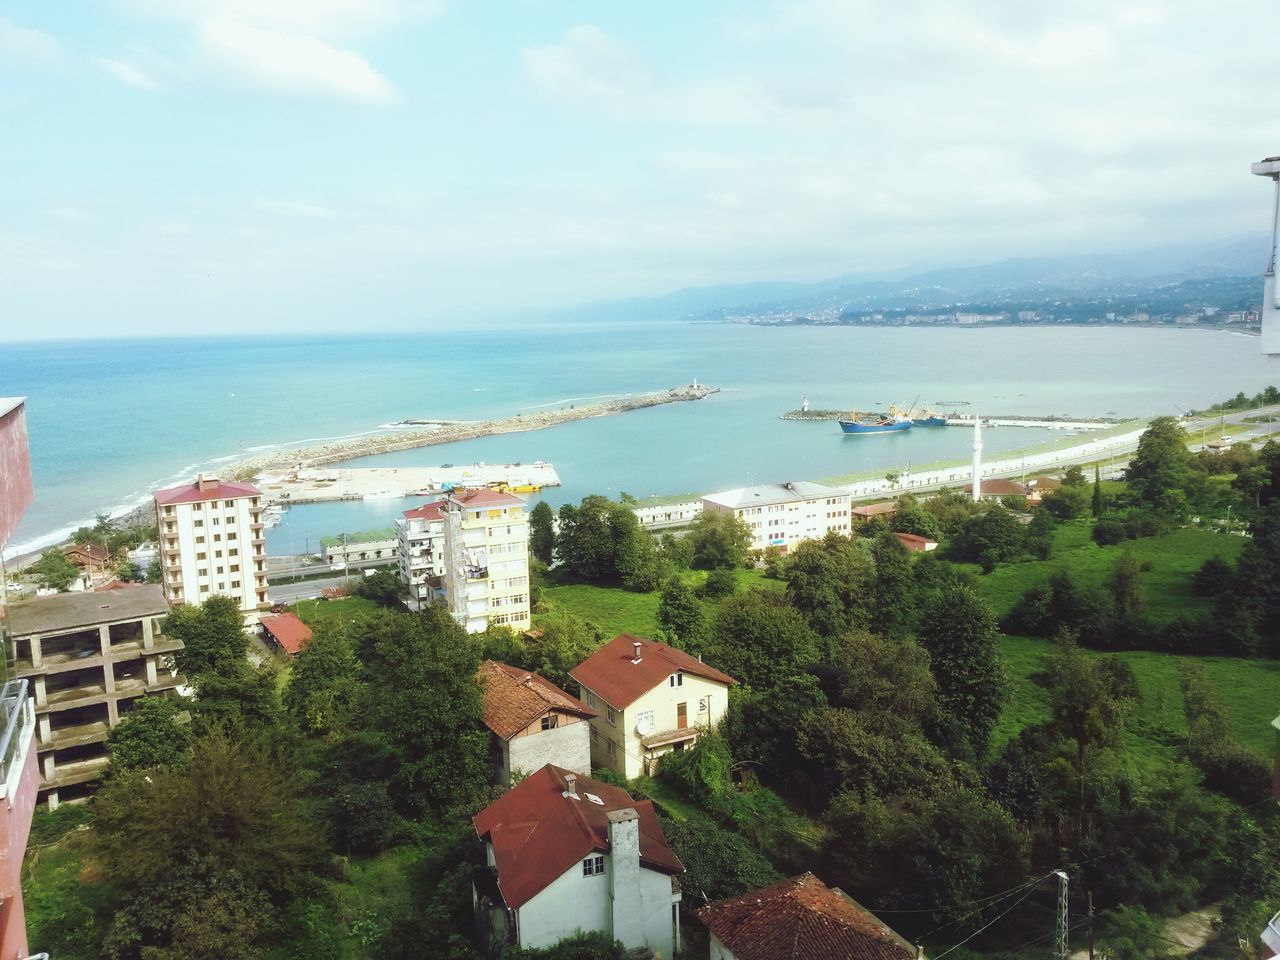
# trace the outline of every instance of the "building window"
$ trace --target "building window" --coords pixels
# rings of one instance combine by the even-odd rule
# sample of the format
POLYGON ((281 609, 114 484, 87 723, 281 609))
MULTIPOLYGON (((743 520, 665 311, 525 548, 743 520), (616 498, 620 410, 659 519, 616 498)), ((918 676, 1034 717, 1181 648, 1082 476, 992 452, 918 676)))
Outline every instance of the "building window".
POLYGON ((224 569, 221 565, 216 568, 216 573, 218 574, 222 574, 224 573, 224 569))
POLYGON ((240 581, 236 580, 231 582, 230 587, 233 589, 239 589, 241 585, 240 581))
POLYGON ((226 500, 224 503, 224 508, 231 508, 234 506, 234 502, 230 500, 226 500))
POLYGON ((196 557, 197 560, 203 560, 207 559, 207 553, 203 552, 199 552, 196 557))
POLYGON ((220 518, 216 516, 212 518, 212 525, 220 525, 220 518))
POLYGON ((604 857, 599 855, 586 858, 583 862, 583 876, 599 876, 604 874, 604 857))
POLYGON ((677 672, 669 677, 669 687, 680 687, 683 683, 683 676, 681 672, 677 672))
POLYGON ((610 759, 616 758, 616 745, 614 741, 610 739, 611 740, 607 740, 607 754, 610 759))
POLYGON ((237 564, 232 564, 230 567, 230 572, 234 573, 239 571, 241 567, 237 564))
POLYGON ((236 540, 238 535, 234 532, 230 532, 226 535, 228 540, 236 540))
POLYGON ((215 534, 213 537, 214 542, 220 542, 222 538, 220 534, 215 534))
POLYGON ((541 729, 545 731, 548 730, 556 729, 558 725, 558 715, 554 714, 549 714, 541 718, 541 729))
POLYGON ((614 709, 610 706, 606 705, 607 721, 612 725, 616 725, 616 715, 614 709))
POLYGON ((204 523, 203 519, 198 519, 198 518, 193 521, 193 526, 198 527, 203 527, 204 523))
POLYGON ((593 709, 597 706, 597 702, 596 698, 592 692, 588 690, 586 693, 586 697, 587 705, 593 709))
POLYGON ((197 544, 201 544, 205 543, 205 536, 198 536, 194 539, 197 544))

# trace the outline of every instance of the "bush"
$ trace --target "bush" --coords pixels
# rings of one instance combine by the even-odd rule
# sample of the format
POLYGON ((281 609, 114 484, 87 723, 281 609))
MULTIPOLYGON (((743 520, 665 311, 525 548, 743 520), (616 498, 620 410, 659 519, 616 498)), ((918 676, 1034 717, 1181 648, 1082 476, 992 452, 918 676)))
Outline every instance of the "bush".
POLYGON ((698 593, 702 598, 710 600, 719 600, 736 592, 737 586, 737 581, 733 571, 729 569, 719 568, 710 571, 705 582, 699 588, 698 593))
POLYGON ((624 960, 628 952, 621 942, 614 940, 603 932, 593 931, 577 933, 560 941, 551 947, 541 948, 526 948, 516 947, 508 954, 509 960, 624 960))
POLYGON ((1215 556, 1206 560, 1192 577, 1192 592, 1198 596, 1217 596, 1223 593, 1231 587, 1234 575, 1231 566, 1219 556, 1215 556))
POLYGON ((723 899, 778 882, 783 876, 738 834, 724 829, 708 816, 694 814, 682 820, 662 819, 662 825, 671 846, 686 870, 680 882, 692 902, 723 899))
POLYGON ((1122 522, 1112 519, 1100 519, 1093 525, 1092 538, 1099 546, 1115 545, 1124 541, 1127 537, 1125 526, 1122 522))

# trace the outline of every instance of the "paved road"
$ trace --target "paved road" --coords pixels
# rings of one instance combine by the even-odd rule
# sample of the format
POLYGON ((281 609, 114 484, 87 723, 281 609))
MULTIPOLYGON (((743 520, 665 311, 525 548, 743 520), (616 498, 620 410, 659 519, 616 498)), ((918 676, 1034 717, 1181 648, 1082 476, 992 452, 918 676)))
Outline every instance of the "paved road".
POLYGON ((269 585, 268 596, 271 603, 293 603, 300 599, 317 598, 321 596, 322 590, 343 585, 353 581, 350 576, 336 576, 327 578, 322 578, 287 584, 269 585))

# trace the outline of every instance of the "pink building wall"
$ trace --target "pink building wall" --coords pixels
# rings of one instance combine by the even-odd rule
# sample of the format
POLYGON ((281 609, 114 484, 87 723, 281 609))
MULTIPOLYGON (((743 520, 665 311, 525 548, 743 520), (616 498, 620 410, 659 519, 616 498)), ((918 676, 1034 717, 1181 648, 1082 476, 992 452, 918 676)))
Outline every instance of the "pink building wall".
POLYGON ((20 884, 23 859, 35 806, 40 777, 37 762, 37 753, 32 742, 28 747, 19 784, 13 796, 0 801, 0 842, 4 855, 0 862, 0 893, 4 898, 0 911, 0 960, 15 960, 27 957, 29 952, 26 931, 24 907, 20 884))
MULTIPOLYGON (((34 495, 24 405, 20 400, 13 408, 0 415, 0 477, 3 481, 0 485, 0 550, 8 542, 34 495)), ((8 402, 0 398, 0 410, 4 409, 8 402)))

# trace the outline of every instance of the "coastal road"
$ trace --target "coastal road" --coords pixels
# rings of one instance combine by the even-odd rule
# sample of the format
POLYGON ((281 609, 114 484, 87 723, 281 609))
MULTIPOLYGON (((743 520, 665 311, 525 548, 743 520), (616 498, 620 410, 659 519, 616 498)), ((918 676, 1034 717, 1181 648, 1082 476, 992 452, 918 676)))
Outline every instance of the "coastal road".
POLYGON ((271 603, 293 603, 302 599, 319 598, 322 590, 356 582, 356 578, 342 575, 287 584, 269 585, 268 598, 271 603))

